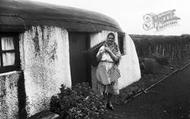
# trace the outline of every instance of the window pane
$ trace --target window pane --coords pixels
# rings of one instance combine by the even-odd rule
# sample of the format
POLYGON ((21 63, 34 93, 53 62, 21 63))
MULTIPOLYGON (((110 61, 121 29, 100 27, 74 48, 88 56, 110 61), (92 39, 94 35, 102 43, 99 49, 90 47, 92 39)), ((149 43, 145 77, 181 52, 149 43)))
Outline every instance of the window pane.
POLYGON ((3 53, 3 66, 15 65, 15 53, 3 53))
POLYGON ((1 38, 2 50, 14 50, 14 48, 13 37, 3 37, 1 38))

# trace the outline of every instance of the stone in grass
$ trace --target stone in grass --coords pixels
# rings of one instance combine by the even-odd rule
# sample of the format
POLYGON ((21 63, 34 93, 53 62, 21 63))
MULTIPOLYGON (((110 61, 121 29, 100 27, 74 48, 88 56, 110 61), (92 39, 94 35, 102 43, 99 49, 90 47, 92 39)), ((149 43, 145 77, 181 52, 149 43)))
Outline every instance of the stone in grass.
POLYGON ((29 119, 59 119, 59 115, 50 111, 46 110, 43 111, 38 113, 28 118, 29 119))
POLYGON ((141 72, 147 74, 154 74, 160 72, 163 67, 163 66, 159 64, 155 58, 141 58, 140 60, 140 64, 141 72))
POLYGON ((152 54, 154 59, 161 65, 169 65, 169 57, 165 56, 163 56, 157 53, 154 53, 152 54))

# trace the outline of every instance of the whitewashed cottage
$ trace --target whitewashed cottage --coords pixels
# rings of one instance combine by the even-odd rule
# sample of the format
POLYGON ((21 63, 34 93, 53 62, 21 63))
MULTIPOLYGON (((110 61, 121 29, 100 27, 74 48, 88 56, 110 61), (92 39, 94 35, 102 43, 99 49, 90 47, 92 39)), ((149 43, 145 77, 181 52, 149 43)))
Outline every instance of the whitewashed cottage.
POLYGON ((0 3, 0 119, 12 119, 23 118, 25 114, 28 117, 48 108, 51 96, 58 93, 61 84, 64 84, 68 87, 81 82, 89 82, 93 89, 96 82, 95 71, 97 67, 92 67, 88 61, 85 52, 90 48, 104 40, 109 32, 113 32, 117 36, 116 40, 119 45, 123 55, 119 68, 120 68, 122 76, 119 82, 120 89, 124 87, 140 78, 140 71, 137 57, 134 45, 129 36, 122 31, 116 21, 109 17, 98 13, 69 7, 64 7, 27 1, 11 0, 1 0, 0 3))

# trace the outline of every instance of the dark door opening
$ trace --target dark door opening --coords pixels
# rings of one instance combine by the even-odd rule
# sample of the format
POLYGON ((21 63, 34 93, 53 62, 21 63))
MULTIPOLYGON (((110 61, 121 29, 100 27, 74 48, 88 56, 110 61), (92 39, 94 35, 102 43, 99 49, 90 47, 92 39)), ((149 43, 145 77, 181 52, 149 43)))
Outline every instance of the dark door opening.
POLYGON ((90 65, 87 59, 87 56, 86 52, 90 46, 90 42, 89 35, 88 33, 78 32, 69 32, 69 43, 70 59, 71 75, 72 81, 72 85, 74 85, 78 83, 85 82, 89 82, 91 84, 91 75, 90 65))

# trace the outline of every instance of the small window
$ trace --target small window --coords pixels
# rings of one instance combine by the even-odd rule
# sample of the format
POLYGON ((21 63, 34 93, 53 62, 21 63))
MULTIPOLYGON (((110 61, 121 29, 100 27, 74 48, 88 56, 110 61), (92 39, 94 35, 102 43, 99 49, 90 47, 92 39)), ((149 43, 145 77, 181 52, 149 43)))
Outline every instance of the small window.
POLYGON ((16 70, 20 69, 19 68, 20 61, 19 58, 19 50, 18 35, 15 33, 0 33, 0 73, 16 70))
POLYGON ((125 54, 124 51, 124 34, 118 34, 118 43, 121 54, 124 55, 125 54))

